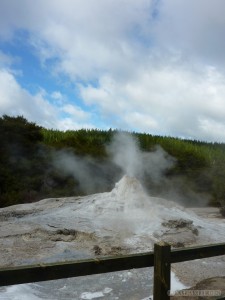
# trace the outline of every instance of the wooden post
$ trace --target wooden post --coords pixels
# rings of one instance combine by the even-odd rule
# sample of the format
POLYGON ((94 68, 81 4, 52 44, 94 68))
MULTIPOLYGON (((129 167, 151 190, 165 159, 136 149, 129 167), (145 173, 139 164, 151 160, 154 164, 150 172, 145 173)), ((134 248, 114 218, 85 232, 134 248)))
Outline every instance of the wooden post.
POLYGON ((156 300, 166 300, 170 299, 169 293, 170 289, 170 259, 171 247, 168 243, 161 242, 154 245, 154 278, 153 295, 153 299, 156 300))

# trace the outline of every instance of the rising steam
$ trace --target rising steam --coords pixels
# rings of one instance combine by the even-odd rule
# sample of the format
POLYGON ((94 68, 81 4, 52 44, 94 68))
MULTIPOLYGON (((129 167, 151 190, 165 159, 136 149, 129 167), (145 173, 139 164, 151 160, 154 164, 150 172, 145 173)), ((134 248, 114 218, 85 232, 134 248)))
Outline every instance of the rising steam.
POLYGON ((150 152, 145 152, 141 151, 138 141, 130 134, 121 132, 114 135, 111 144, 107 148, 107 150, 112 159, 113 162, 123 170, 124 175, 135 177, 141 180, 147 175, 152 181, 156 183, 161 181, 164 176, 165 171, 171 168, 175 164, 175 159, 167 154, 160 146, 157 146, 154 151, 150 152))
POLYGON ((160 147, 156 147, 154 151, 150 152, 143 152, 140 148, 137 139, 131 134, 121 132, 115 134, 110 144, 105 148, 109 156, 109 161, 100 162, 88 157, 80 157, 71 152, 65 150, 57 151, 54 155, 54 166, 63 173, 74 177, 74 178, 79 184, 82 190, 88 193, 101 192, 112 188, 116 182, 124 175, 135 177, 142 181, 147 176, 153 183, 160 183, 164 177, 165 171, 173 166, 175 160, 170 156, 160 147))

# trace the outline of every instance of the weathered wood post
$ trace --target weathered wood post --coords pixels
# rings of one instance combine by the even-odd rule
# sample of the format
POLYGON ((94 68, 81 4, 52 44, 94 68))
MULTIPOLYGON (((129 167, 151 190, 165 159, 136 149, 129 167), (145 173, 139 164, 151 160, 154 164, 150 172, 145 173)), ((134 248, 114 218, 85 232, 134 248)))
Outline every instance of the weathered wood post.
POLYGON ((169 293, 170 289, 170 260, 171 246, 168 244, 164 242, 160 242, 154 245, 154 278, 153 295, 153 299, 156 300, 166 300, 170 299, 169 293))

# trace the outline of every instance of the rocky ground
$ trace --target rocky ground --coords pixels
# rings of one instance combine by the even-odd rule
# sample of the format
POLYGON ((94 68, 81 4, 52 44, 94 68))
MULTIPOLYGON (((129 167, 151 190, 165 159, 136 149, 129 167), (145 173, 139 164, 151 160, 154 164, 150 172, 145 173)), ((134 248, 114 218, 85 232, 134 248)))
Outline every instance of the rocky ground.
POLYGON ((209 278, 202 280, 195 285, 188 289, 182 290, 177 292, 175 296, 171 297, 171 299, 177 300, 181 300, 185 299, 190 300, 203 300, 220 299, 224 299, 225 295, 225 277, 211 277, 213 278, 209 278))
MULTIPOLYGON (((35 203, 21 205, 0 209, 0 266, 10 266, 78 259, 103 256, 151 251, 155 242, 162 240, 169 242, 175 248, 221 242, 225 241, 224 237, 225 221, 220 216, 217 208, 200 208, 186 209, 172 202, 166 200, 147 196, 137 179, 126 176, 115 186, 112 192, 92 195, 85 197, 75 197, 55 199, 46 199, 35 203)), ((152 268, 140 270, 134 270, 55 281, 35 284, 1 288, 0 293, 0 299, 53 299, 125 299, 132 299, 136 300, 147 299, 152 292, 152 268), (18 293, 21 298, 15 298, 18 293)), ((172 264, 172 270, 183 284, 187 287, 195 285, 202 280, 212 277, 217 277, 216 281, 224 285, 225 256, 217 257, 176 264, 172 264)))

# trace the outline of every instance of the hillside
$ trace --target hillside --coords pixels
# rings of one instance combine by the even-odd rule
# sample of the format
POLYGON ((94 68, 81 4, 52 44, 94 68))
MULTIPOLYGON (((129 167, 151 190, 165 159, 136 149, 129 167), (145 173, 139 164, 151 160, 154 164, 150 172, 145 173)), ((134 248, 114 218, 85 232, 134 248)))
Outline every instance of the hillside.
POLYGON ((163 196, 189 206, 210 204, 219 205, 225 198, 225 144, 200 142, 201 141, 183 140, 177 138, 156 136, 144 133, 125 133, 121 131, 113 130, 104 131, 96 130, 59 131, 46 129, 29 122, 21 116, 16 117, 2 116, 0 120, 1 143, 0 148, 0 207, 36 201, 45 198, 67 196, 87 195, 91 193, 104 192, 111 190, 116 182, 124 175, 124 162, 132 170, 145 187, 152 196, 163 196))

